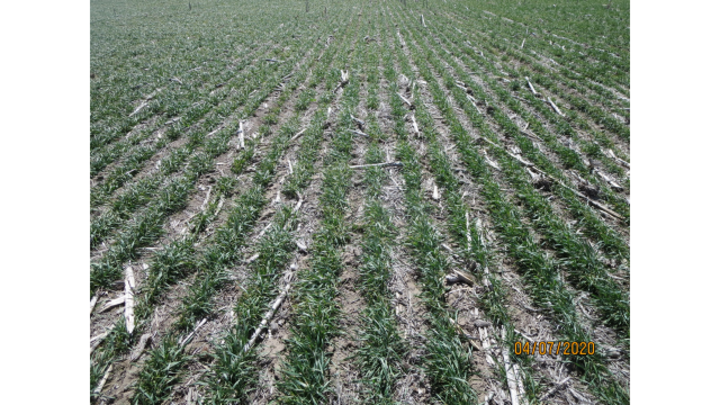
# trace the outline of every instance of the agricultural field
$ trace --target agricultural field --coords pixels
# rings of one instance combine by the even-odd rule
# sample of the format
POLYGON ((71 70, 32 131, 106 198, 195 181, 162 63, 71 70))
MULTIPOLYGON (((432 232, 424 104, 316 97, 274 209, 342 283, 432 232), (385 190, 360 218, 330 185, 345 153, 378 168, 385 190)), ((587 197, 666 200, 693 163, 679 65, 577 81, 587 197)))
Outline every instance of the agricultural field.
POLYGON ((630 58, 629 1, 521 0, 517 2, 450 0, 353 1, 91 0, 90 223, 90 402, 106 404, 627 404, 630 397, 630 58))

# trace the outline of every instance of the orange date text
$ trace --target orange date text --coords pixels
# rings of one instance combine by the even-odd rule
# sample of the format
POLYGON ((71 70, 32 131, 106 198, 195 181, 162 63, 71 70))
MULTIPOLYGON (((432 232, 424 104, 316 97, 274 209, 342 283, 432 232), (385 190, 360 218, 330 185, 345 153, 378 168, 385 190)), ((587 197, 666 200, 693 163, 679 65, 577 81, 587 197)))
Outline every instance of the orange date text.
POLYGON ((565 355, 595 355, 595 346, 594 342, 578 342, 560 341, 520 342, 519 341, 514 343, 514 353, 517 355, 556 355, 560 354, 565 355))

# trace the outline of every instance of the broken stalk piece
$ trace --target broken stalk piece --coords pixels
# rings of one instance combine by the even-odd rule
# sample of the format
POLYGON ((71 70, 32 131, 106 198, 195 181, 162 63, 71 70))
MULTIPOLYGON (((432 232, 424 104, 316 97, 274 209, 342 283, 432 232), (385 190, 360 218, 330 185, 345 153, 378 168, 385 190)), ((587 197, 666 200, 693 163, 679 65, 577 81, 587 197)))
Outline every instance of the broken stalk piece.
POLYGON ((398 161, 399 162, 389 162, 372 164, 354 165, 350 165, 349 168, 352 169, 361 169, 371 167, 375 167, 396 166, 403 166, 403 163, 398 161))
POLYGON ((341 73, 341 81, 333 91, 334 92, 335 92, 340 88, 345 86, 349 81, 349 71, 345 71, 341 69, 340 71, 341 73))
POLYGON ((530 83, 529 77, 525 77, 526 80, 531 91, 533 95, 537 96, 538 94, 536 90, 534 88, 531 82, 530 83))
POLYGON ((557 105, 549 98, 551 97, 547 97, 547 100, 548 102, 552 107, 556 113, 563 117, 565 117, 565 114, 561 112, 557 105))
POLYGON ((239 128, 237 132, 239 141, 237 149, 245 149, 244 134, 244 127, 243 120, 239 120, 239 128))

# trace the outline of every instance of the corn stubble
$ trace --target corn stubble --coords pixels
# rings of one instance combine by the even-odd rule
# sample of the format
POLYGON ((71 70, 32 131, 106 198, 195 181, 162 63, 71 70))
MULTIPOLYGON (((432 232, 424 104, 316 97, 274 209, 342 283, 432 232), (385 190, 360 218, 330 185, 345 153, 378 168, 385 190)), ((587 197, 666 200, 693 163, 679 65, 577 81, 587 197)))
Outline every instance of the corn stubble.
POLYGON ((540 0, 501 4, 431 0, 420 2, 193 2, 192 7, 161 1, 126 4, 97 0, 91 3, 90 236, 90 295, 98 301, 91 313, 90 400, 99 403, 157 404, 174 402, 319 404, 324 403, 561 403, 587 400, 611 404, 629 404, 630 252, 629 2, 601 5, 540 0), (546 339, 597 343, 595 355, 516 355, 514 342, 546 339), (133 330, 119 309, 104 310, 105 303, 123 296, 127 268, 135 277, 133 330), (342 296, 347 289, 357 290, 357 303, 342 296), (418 291, 397 291, 409 279, 418 291))

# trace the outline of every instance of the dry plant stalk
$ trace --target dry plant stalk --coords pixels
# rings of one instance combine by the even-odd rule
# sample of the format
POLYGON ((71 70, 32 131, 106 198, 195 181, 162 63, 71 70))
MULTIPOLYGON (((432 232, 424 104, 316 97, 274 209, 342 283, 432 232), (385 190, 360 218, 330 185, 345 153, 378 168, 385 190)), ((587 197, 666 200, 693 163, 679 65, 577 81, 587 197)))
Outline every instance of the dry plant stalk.
POLYGON ((414 107, 411 101, 410 101, 403 96, 399 93, 397 93, 400 98, 407 104, 410 109, 413 109, 414 107))
MULTIPOLYGON (((516 373, 516 368, 511 365, 509 354, 509 349, 503 346, 502 351, 503 361, 507 379, 508 386, 510 393, 511 397, 512 405, 520 405, 520 397, 518 393, 518 381, 516 373)), ((506 336, 504 326, 501 330, 501 337, 504 342, 506 336)))
POLYGON ((419 135, 420 135, 419 129, 414 115, 411 116, 411 117, 413 128, 416 134, 419 135))
POLYGON ((549 96, 547 98, 548 103, 552 106, 552 107, 556 113, 563 117, 565 117, 565 114, 561 112, 557 105, 553 102, 549 96))
POLYGON ((94 308, 98 300, 98 298, 97 294, 93 296, 90 302, 90 314, 92 314, 94 308))
POLYGON ((470 336, 463 330, 461 326, 456 323, 452 318, 448 318, 451 323, 455 328, 458 333, 462 336, 467 337, 469 342, 475 349, 479 351, 483 351, 482 347, 470 336))
POLYGON ((469 213, 467 210, 465 214, 466 220, 466 229, 467 249, 469 253, 472 249, 471 248, 471 237, 470 224, 469 213))
POLYGON ((207 322, 207 318, 204 318, 194 329, 187 337, 180 342, 180 346, 184 348, 185 344, 186 346, 196 334, 201 327, 207 322))
POLYGON ((206 196, 200 208, 200 211, 204 211, 205 207, 206 207, 208 202, 209 202, 209 198, 212 191, 212 187, 211 185, 208 189, 206 196))
POLYGON ((401 166, 404 164, 401 162, 398 161, 394 162, 388 162, 372 164, 354 165, 350 165, 349 168, 352 169, 361 169, 371 167, 375 167, 396 166, 401 166))
POLYGON ((243 347, 243 352, 248 352, 256 342, 261 333, 268 325, 270 321, 284 300, 287 296, 291 286, 293 272, 298 269, 296 264, 291 264, 289 272, 285 276, 286 284, 281 293, 276 299, 269 310, 265 314, 261 322, 256 329, 248 343, 243 347))
POLYGON ((492 346, 488 335, 485 327, 478 327, 478 331, 481 339, 483 350, 485 353, 486 360, 490 366, 494 366, 495 362, 491 354, 491 350, 492 346))
POLYGON ((449 283, 462 282, 469 285, 469 286, 473 286, 476 282, 475 277, 468 273, 461 270, 454 270, 452 274, 446 276, 446 279, 449 283))
POLYGON ((126 275, 125 282, 125 309, 124 314, 126 322, 126 328, 128 333, 132 334, 135 326, 134 317, 134 292, 135 286, 134 273, 132 267, 128 266, 125 270, 126 275))
MULTIPOLYGON (((567 189, 583 200, 585 200, 590 204, 601 210, 607 214, 618 219, 623 219, 623 216, 604 205, 585 196, 584 195, 568 186, 558 179, 548 174, 534 166, 532 163, 526 162, 517 156, 508 152, 503 148, 486 138, 481 136, 481 137, 477 139, 481 139, 490 144, 505 151, 510 156, 526 166, 533 167, 534 170, 559 184, 561 186, 567 189)), ((490 165, 498 170, 500 170, 499 166, 495 163, 489 160, 487 154, 484 156, 490 165)))
POLYGON ((237 133, 238 135, 239 143, 237 149, 245 149, 244 134, 244 125, 243 120, 239 120, 239 128, 237 133))
POLYGON ((304 128, 295 135, 290 139, 290 142, 292 142, 297 139, 303 135, 307 128, 304 128))
POLYGON ((529 77, 525 77, 526 80, 531 91, 533 95, 537 95, 538 94, 534 88, 531 82, 530 81, 529 77))
POLYGON ((499 165, 495 162, 491 160, 487 154, 485 155, 485 159, 490 166, 499 171, 501 170, 499 165))
POLYGON ((112 300, 107 303, 101 308, 99 312, 101 313, 106 311, 111 308, 125 303, 125 296, 124 294, 112 300))
POLYGON ((363 126, 364 128, 365 122, 358 118, 352 115, 351 114, 351 119, 357 123, 362 130, 363 126))
POLYGON ((111 364, 106 371, 95 390, 94 391, 95 394, 99 394, 102 390, 105 384, 108 379, 113 367, 112 364, 111 364))
POLYGON ((538 402, 542 402, 551 396, 569 381, 570 381, 571 377, 566 377, 566 378, 559 382, 549 391, 541 397, 538 401, 538 402))
POLYGON ((148 341, 151 340, 152 334, 148 333, 146 333, 142 335, 140 339, 137 347, 130 357, 131 361, 135 361, 140 357, 146 346, 148 341))
POLYGON ((95 336, 90 339, 90 344, 91 346, 90 351, 91 355, 92 353, 99 345, 109 334, 109 331, 106 331, 95 336))
POLYGON ((345 86, 349 81, 349 71, 345 71, 341 69, 340 71, 341 73, 341 81, 333 91, 334 92, 335 92, 340 88, 345 86))

